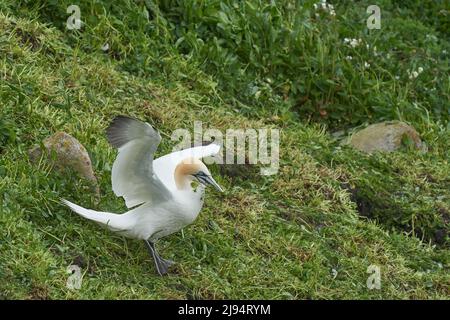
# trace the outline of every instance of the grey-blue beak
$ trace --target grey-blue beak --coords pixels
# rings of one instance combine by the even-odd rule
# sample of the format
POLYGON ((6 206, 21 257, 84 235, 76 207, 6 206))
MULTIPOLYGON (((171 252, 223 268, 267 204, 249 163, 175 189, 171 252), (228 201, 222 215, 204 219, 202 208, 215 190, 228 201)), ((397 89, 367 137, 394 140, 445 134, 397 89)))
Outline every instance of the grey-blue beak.
POLYGON ((210 185, 215 187, 218 191, 223 192, 223 190, 218 184, 212 177, 212 176, 206 174, 202 172, 198 172, 200 173, 194 175, 200 183, 201 183, 206 186, 210 185))
POLYGON ((210 176, 205 176, 207 177, 203 180, 205 180, 207 184, 214 186, 218 191, 223 192, 223 190, 214 179, 210 176))

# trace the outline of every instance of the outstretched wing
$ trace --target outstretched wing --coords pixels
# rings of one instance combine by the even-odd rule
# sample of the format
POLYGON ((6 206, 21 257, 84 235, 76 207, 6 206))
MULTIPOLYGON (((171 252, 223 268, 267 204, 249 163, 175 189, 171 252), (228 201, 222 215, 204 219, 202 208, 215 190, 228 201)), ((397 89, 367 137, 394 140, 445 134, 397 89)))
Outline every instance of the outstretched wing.
POLYGON ((219 145, 212 143, 205 146, 199 146, 178 151, 171 153, 161 157, 154 160, 153 166, 155 171, 158 176, 164 183, 169 190, 175 190, 176 186, 174 176, 175 169, 178 164, 183 160, 187 158, 194 158, 199 159, 214 155, 218 153, 220 149, 219 145))
POLYGON ((110 143, 117 148, 119 152, 112 169, 112 188, 115 194, 123 197, 128 208, 147 202, 157 203, 171 199, 171 193, 159 179, 154 172, 153 165, 153 156, 161 140, 159 133, 153 129, 151 125, 135 119, 123 116, 118 116, 113 121, 107 130, 107 136, 110 143))

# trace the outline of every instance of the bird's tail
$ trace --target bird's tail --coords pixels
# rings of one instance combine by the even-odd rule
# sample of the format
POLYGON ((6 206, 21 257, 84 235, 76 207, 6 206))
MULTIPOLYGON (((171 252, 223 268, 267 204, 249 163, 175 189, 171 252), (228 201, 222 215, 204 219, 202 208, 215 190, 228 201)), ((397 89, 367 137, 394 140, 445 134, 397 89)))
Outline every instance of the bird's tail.
POLYGON ((117 214, 105 212, 101 212, 84 208, 69 201, 65 199, 61 199, 62 203, 67 206, 73 211, 85 218, 93 221, 99 223, 99 224, 108 228, 113 231, 117 231, 126 230, 128 226, 126 225, 126 221, 124 221, 124 215, 117 214))

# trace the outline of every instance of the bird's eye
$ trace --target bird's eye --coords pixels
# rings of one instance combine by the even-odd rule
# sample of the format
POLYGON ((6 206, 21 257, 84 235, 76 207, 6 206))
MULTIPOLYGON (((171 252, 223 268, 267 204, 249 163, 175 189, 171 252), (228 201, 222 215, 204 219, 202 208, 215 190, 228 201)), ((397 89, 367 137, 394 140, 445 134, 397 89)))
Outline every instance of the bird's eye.
POLYGON ((201 179, 207 177, 207 175, 202 171, 200 171, 192 175, 193 176, 198 179, 201 179))
POLYGON ((192 175, 201 183, 205 185, 209 182, 207 182, 208 175, 207 175, 202 171, 200 171, 195 174, 192 175))

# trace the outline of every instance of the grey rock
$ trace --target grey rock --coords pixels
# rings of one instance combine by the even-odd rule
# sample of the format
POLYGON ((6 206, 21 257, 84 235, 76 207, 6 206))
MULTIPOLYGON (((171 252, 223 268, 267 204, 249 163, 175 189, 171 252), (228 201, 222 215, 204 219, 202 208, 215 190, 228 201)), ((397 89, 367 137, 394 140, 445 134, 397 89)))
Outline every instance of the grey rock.
POLYGON ((63 132, 57 132, 43 141, 44 149, 40 146, 36 146, 29 150, 29 157, 31 162, 37 164, 41 158, 51 161, 53 168, 59 171, 65 170, 68 168, 73 170, 90 183, 97 200, 100 196, 100 193, 98 183, 92 167, 92 164, 88 153, 84 146, 75 138, 68 134, 63 132), (55 158, 47 155, 52 155, 54 152, 55 158), (47 157, 43 158, 43 152, 47 157))
POLYGON ((397 150, 402 147, 410 147, 424 152, 428 151, 426 145, 422 142, 418 133, 413 127, 403 122, 399 122, 383 122, 371 125, 355 133, 345 140, 343 144, 348 144, 361 151, 369 154, 377 151, 386 152, 391 152, 397 150))

